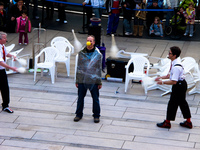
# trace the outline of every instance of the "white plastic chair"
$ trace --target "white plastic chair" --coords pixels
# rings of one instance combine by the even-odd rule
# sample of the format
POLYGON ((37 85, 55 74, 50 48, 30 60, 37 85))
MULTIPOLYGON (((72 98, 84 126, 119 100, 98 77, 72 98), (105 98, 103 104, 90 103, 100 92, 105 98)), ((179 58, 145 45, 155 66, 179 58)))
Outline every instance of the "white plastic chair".
MULTIPOLYGON (((37 69, 40 68, 45 69, 43 68, 48 68, 50 72, 52 84, 54 84, 55 76, 55 59, 59 58, 58 57, 58 50, 54 47, 47 47, 43 49, 35 58, 34 76, 34 80, 35 82, 36 78, 37 69), (43 54, 44 52, 44 62, 38 62, 39 57, 43 54)), ((43 76, 43 72, 41 72, 41 76, 43 76)))
MULTIPOLYGON (((66 37, 59 36, 56 37, 51 40, 51 45, 52 47, 54 43, 58 41, 64 41, 70 45, 71 49, 71 52, 73 55, 74 51, 74 46, 69 42, 70 41, 65 38, 66 37)), ((68 55, 67 52, 66 55, 68 55)))
MULTIPOLYGON (((18 65, 18 63, 13 60, 15 59, 8 57, 6 58, 6 62, 9 66, 14 67, 18 67, 17 63, 18 65)), ((25 48, 21 48, 21 49, 11 52, 9 52, 10 54, 16 56, 18 58, 19 58, 18 54, 25 48)), ((8 74, 17 73, 12 70, 8 70, 7 69, 6 74, 8 74)))
POLYGON ((12 45, 6 46, 6 50, 8 53, 12 51, 12 50, 15 46, 15 44, 10 44, 12 45))
MULTIPOLYGON (((66 66, 67 74, 69 77, 70 75, 70 60, 71 50, 72 52, 70 44, 63 41, 58 41, 54 43, 53 44, 52 46, 58 49, 58 55, 59 55, 57 59, 55 59, 55 62, 64 62, 66 66), (67 51, 68 55, 65 55, 67 51)), ((56 71, 56 78, 57 76, 57 69, 56 71)))
MULTIPOLYGON (((125 65, 126 71, 125 86, 125 94, 127 91, 128 85, 130 80, 138 80, 138 81, 145 77, 146 76, 148 76, 150 65, 149 60, 143 56, 136 56, 132 58, 131 58, 126 66, 125 65), (134 68, 133 72, 129 72, 129 68, 132 63, 133 63, 134 68), (145 67, 146 69, 146 74, 145 71, 145 67)), ((146 93, 147 91, 145 90, 145 94, 148 94, 146 93)))

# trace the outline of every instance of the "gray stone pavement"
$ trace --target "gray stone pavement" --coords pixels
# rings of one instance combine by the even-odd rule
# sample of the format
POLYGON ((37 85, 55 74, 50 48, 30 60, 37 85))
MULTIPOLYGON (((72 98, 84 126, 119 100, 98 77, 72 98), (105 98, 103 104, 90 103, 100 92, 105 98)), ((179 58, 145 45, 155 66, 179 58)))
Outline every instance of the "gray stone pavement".
MULTIPOLYGON (((169 95, 162 97, 160 96, 163 92, 159 90, 148 91, 148 95, 145 95, 142 86, 136 83, 129 87, 127 94, 124 93, 124 83, 111 82, 103 81, 103 86, 100 92, 101 114, 100 123, 94 124, 92 116, 92 100, 89 91, 85 99, 84 118, 79 122, 73 122, 74 114, 76 108, 77 90, 74 84, 74 68, 76 51, 71 58, 71 68, 70 77, 67 77, 66 70, 64 64, 59 64, 58 69, 58 77, 55 82, 55 84, 51 84, 50 76, 46 73, 42 79, 39 72, 37 75, 37 81, 33 82, 33 73, 28 72, 24 74, 12 74, 8 75, 11 99, 10 106, 15 112, 11 114, 0 112, 0 150, 80 150, 93 150, 97 149, 106 150, 161 150, 183 150, 200 149, 200 94, 187 95, 187 99, 190 106, 194 128, 190 129, 183 128, 179 126, 179 122, 183 121, 181 112, 178 110, 176 119, 172 124, 172 129, 163 129, 156 127, 156 122, 162 122, 165 118, 169 95), (120 92, 115 94, 116 89, 120 92)), ((166 57, 170 47, 176 45, 182 49, 182 53, 181 57, 190 56, 195 58, 199 64, 200 55, 199 50, 200 42, 184 41, 172 41, 136 38, 119 37, 115 37, 118 48, 131 52, 148 53, 148 55, 158 57, 166 57)), ((72 33, 52 30, 47 30, 47 46, 49 46, 52 38, 56 36, 65 36, 73 45, 73 38, 72 33)), ((14 51, 22 47, 26 48, 19 55, 32 54, 32 43, 34 38, 33 33, 29 34, 30 44, 27 46, 22 46, 16 45, 14 51)), ((13 43, 18 44, 18 34, 8 34, 8 41, 7 46, 13 43)), ((111 37, 105 36, 104 40, 106 47, 106 57, 109 56, 111 44, 111 37)), ((85 44, 87 35, 77 34, 77 36, 81 43, 85 44)), ((153 64, 158 60, 150 59, 153 64)), ((42 33, 41 39, 45 36, 42 33)))

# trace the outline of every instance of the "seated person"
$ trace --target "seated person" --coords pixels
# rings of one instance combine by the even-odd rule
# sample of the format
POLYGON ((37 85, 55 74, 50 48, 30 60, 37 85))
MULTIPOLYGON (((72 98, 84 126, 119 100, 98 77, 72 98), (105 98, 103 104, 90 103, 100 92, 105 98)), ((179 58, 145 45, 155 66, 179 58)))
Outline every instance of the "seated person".
MULTIPOLYGON (((158 4, 158 6, 162 9, 163 8, 164 0, 157 0, 158 4)), ((147 4, 147 8, 148 10, 150 6, 151 7, 153 5, 153 1, 155 0, 148 0, 147 4)))
MULTIPOLYGON (((161 11, 148 11, 146 18, 147 18, 146 23, 147 29, 149 29, 149 28, 154 21, 155 16, 156 17, 159 17, 161 21, 163 18, 163 12, 161 11)), ((154 4, 147 9, 161 9, 158 5, 158 1, 154 0, 153 3, 154 4)))
POLYGON ((149 32, 150 35, 153 36, 159 36, 163 37, 163 28, 161 23, 159 17, 155 17, 154 22, 150 27, 149 32))

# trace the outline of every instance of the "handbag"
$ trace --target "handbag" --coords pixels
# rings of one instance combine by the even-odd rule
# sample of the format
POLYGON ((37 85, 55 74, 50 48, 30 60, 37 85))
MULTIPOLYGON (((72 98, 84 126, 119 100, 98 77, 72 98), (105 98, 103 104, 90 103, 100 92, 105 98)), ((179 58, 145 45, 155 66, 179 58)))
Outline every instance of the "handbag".
MULTIPOLYGON (((148 12, 144 11, 139 11, 141 10, 137 11, 136 10, 136 15, 135 16, 140 19, 145 20, 146 20, 146 13, 148 12)), ((144 9, 144 5, 142 3, 140 6, 141 9, 144 9)))

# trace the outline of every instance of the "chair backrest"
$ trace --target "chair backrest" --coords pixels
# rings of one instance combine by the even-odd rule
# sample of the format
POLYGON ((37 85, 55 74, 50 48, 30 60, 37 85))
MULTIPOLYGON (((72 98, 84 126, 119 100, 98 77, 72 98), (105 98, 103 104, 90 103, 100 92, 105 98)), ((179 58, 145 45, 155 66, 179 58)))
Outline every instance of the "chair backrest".
POLYGON ((196 63, 196 60, 194 58, 190 57, 185 57, 181 59, 181 62, 183 67, 185 71, 186 72, 187 72, 194 68, 196 63))
MULTIPOLYGON (((58 41, 54 43, 53 44, 52 46, 58 49, 58 53, 59 53, 58 59, 60 59, 61 60, 66 58, 66 52, 68 52, 70 56, 72 50, 70 45, 69 44, 69 43, 64 42, 66 41, 58 41)), ((70 57, 69 55, 68 57, 70 57)))
POLYGON ((12 50, 15 46, 15 44, 10 44, 12 45, 6 46, 6 49, 8 53, 12 51, 12 50))
POLYGON ((58 50, 54 47, 47 47, 43 49, 40 53, 40 54, 44 52, 45 54, 45 61, 43 62, 54 62, 54 61, 58 56, 58 50))
POLYGON ((54 43, 58 41, 64 41, 70 45, 72 51, 70 52, 73 53, 74 53, 74 47, 66 38, 61 36, 58 36, 54 38, 51 40, 51 45, 52 47, 54 43))
POLYGON ((9 53, 12 55, 16 56, 25 48, 22 48, 20 49, 9 53))
POLYGON ((146 57, 142 56, 135 56, 131 58, 128 63, 126 69, 126 73, 128 73, 128 69, 131 64, 133 63, 134 67, 134 69, 133 73, 140 75, 140 74, 144 74, 144 70, 146 67, 146 72, 147 76, 148 76, 150 64, 148 59, 146 57))

